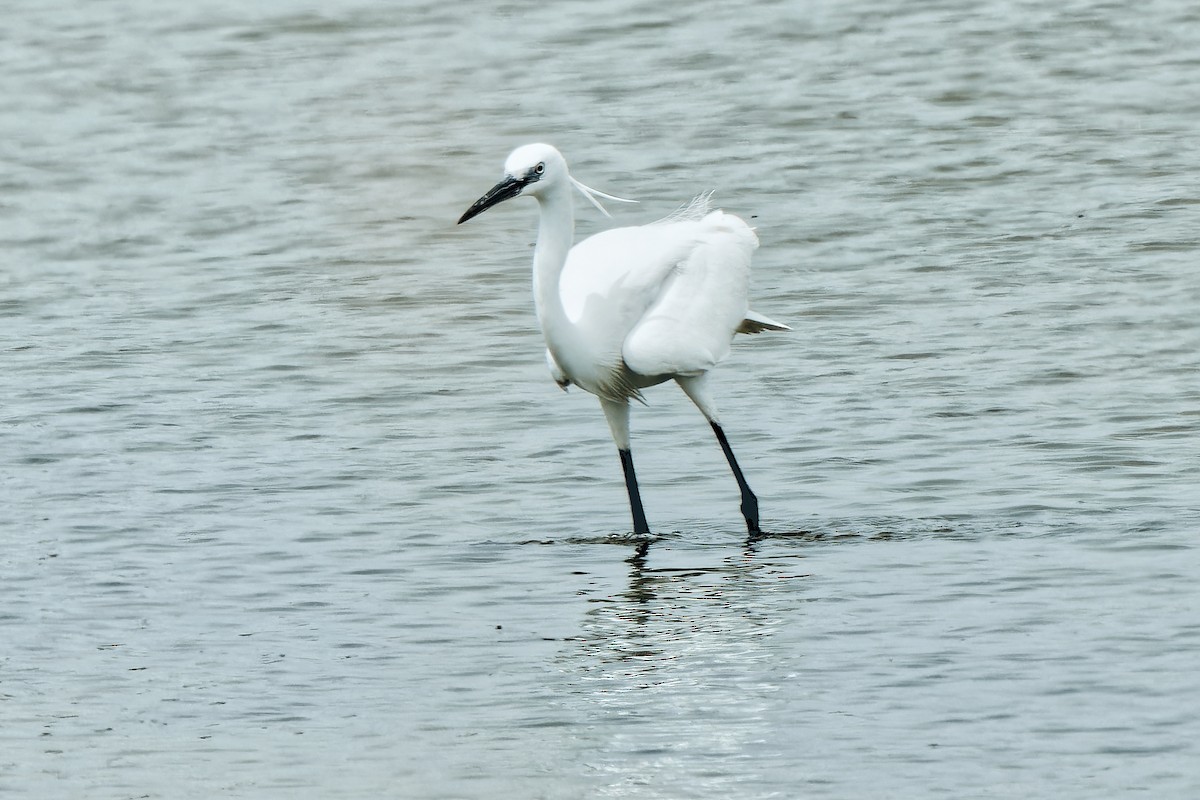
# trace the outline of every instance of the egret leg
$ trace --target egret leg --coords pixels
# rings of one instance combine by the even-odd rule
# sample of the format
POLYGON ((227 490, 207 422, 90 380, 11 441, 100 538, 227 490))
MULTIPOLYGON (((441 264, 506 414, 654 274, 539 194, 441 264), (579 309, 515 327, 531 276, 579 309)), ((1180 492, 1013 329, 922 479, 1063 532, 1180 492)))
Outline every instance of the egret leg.
POLYGON ((738 484, 741 494, 741 502, 740 509, 745 519, 748 531, 752 535, 762 533, 759 524, 759 514, 757 497, 750 488, 733 453, 723 429, 719 422, 711 421, 711 425, 738 484))
POLYGON ((741 510, 749 532, 753 536, 761 533, 757 498, 750 488, 728 442, 727 438, 719 421, 717 411, 706 384, 707 374, 703 374, 693 377, 676 377, 676 381, 710 423, 737 482, 741 495, 741 510))
POLYGON ((623 448, 619 453, 630 503, 635 535, 646 535, 650 533, 642 503, 634 469, 631 451, 623 448))
POLYGON ((626 401, 619 402, 601 398, 600 401, 618 450, 628 494, 635 535, 646 535, 650 533, 639 491, 630 448, 629 427, 629 407, 626 401))

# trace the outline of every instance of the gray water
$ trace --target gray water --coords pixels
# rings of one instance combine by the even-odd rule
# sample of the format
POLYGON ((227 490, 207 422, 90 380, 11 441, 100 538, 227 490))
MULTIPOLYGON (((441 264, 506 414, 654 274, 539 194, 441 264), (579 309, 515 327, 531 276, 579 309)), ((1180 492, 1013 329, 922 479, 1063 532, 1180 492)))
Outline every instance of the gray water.
MULTIPOLYGON (((384 3, 49 2, 5 8, 0 58, 0 795, 35 798, 739 798, 1200 797, 1200 491, 1200 10, 1186 0, 1141 3, 633 2, 384 3), (594 397, 560 393, 546 373, 528 285, 535 206, 512 201, 459 228, 456 217, 497 179, 510 148, 538 139, 556 143, 583 182, 642 202, 612 209, 619 225, 657 219, 702 190, 759 228, 753 306, 796 330, 740 340, 714 379, 723 419, 774 536, 747 543, 734 483, 704 421, 678 390, 660 386, 634 411, 635 453, 655 542, 637 559, 618 461, 594 397)), ((581 205, 580 236, 614 224, 581 205)))

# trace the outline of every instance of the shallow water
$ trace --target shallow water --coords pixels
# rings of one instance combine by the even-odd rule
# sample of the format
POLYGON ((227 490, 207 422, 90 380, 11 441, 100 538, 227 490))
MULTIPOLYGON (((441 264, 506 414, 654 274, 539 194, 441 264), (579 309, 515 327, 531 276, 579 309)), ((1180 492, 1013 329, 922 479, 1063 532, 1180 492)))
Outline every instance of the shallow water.
MULTIPOLYGON (((0 792, 13 797, 1079 797, 1198 795, 1200 428, 1199 126, 1200 12, 1177 0, 1128 7, 1094 4, 696 3, 685 9, 617 0, 582 5, 508 2, 483 13, 435 3, 192 4, 175 10, 136 0, 80 6, 45 3, 8 11, 0 39, 0 340, 6 356, 0 375, 0 792), (514 201, 458 229, 456 217, 498 178, 507 151, 531 139, 557 143, 584 182, 643 202, 612 209, 620 225, 661 217, 703 189, 759 228, 753 305, 796 331, 742 339, 714 381, 726 426, 775 536, 747 543, 731 478, 708 428, 680 392, 660 387, 634 413, 636 459, 655 542, 637 558, 617 458, 594 398, 560 393, 546 373, 528 285, 535 209, 514 201)), ((580 207, 580 235, 611 223, 580 207)))

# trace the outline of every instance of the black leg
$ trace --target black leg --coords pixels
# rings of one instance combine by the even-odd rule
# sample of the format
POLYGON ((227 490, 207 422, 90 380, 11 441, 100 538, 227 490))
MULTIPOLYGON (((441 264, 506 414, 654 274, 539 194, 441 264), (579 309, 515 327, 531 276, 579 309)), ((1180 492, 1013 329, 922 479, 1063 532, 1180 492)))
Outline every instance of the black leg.
POLYGON ((650 533, 641 500, 633 463, 631 450, 619 449, 619 453, 629 498, 633 521, 635 535, 646 535, 650 533))
POLYGON ((741 511, 747 524, 748 532, 752 535, 762 533, 759 524, 759 514, 757 498, 748 485, 732 451, 722 427, 717 422, 711 422, 712 427, 733 473, 741 492, 741 511))

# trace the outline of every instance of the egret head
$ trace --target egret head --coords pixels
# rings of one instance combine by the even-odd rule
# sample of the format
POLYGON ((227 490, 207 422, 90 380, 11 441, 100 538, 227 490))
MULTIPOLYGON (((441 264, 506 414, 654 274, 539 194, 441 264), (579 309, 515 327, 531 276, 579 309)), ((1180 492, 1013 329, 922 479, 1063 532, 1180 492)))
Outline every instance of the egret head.
POLYGON ((570 175, 564 158, 556 148, 547 144, 529 144, 518 148, 512 152, 506 161, 504 178, 470 207, 457 222, 461 224, 497 204, 513 197, 524 195, 536 197, 549 193, 553 189, 564 184, 574 185, 599 209, 608 217, 608 213, 598 201, 596 196, 622 202, 637 202, 612 196, 585 186, 570 175))

